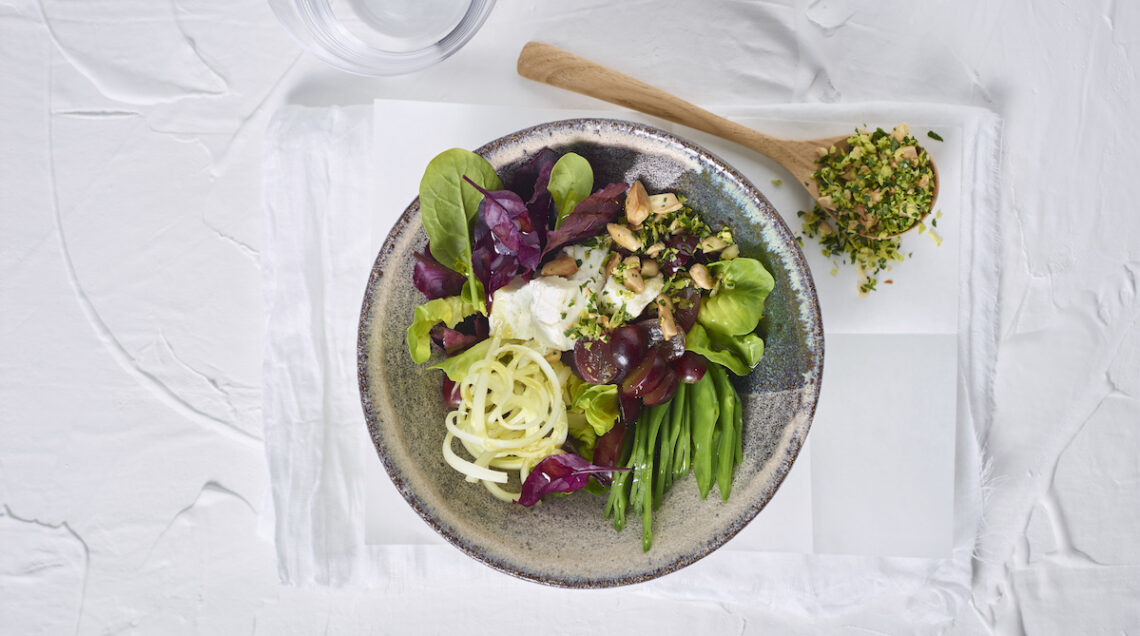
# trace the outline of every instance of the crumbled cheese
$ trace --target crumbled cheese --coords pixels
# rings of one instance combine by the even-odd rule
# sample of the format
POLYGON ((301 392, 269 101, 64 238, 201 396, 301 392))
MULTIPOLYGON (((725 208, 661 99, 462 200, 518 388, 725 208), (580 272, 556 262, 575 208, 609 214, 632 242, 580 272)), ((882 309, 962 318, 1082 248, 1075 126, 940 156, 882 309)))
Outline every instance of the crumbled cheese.
POLYGON ((565 334, 578 322, 588 305, 587 289, 596 294, 603 288, 602 270, 609 252, 607 246, 573 245, 564 249, 565 253, 576 261, 578 271, 567 277, 552 276, 538 277, 526 283, 519 279, 494 292, 490 323, 491 333, 506 338, 535 341, 547 349, 565 351, 573 348, 575 340, 565 334))
POLYGON ((615 277, 611 277, 607 280, 600 293, 600 306, 609 313, 615 313, 621 308, 631 317, 637 317, 661 292, 664 285, 664 278, 660 275, 644 278, 645 289, 638 293, 631 291, 615 277))

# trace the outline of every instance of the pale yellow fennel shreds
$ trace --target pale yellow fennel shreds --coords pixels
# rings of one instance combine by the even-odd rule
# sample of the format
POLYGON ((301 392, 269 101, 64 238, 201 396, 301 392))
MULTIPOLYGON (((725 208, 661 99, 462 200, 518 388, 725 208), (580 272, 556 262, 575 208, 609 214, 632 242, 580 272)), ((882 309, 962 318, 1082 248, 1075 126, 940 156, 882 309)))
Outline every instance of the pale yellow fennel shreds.
POLYGON ((520 483, 543 458, 560 452, 568 432, 567 410, 562 391, 570 370, 556 360, 547 360, 533 342, 504 342, 495 337, 484 358, 474 363, 460 384, 461 405, 447 414, 443 455, 449 465, 466 476, 467 481, 482 483, 497 498, 511 503, 520 495, 502 487, 509 481, 509 471, 517 471, 520 483), (453 443, 457 438, 473 460, 461 458, 453 448, 453 443))

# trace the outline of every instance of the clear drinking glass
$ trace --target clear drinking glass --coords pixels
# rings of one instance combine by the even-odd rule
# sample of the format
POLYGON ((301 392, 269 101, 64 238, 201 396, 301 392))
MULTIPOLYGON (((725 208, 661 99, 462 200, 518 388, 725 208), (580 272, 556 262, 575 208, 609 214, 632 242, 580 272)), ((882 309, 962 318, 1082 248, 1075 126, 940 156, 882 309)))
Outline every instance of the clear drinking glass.
POLYGON ((448 57, 468 42, 485 21, 496 0, 269 0, 270 6, 292 36, 317 57, 337 68, 362 75, 381 76, 397 75, 422 70, 448 57))

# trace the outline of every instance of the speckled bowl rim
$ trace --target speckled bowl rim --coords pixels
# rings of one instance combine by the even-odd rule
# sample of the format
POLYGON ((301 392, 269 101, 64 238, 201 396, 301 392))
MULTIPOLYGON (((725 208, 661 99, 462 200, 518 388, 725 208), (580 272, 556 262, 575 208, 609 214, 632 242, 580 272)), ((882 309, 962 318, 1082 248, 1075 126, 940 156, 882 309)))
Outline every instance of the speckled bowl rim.
POLYGON ((747 196, 770 221, 790 252, 791 266, 803 275, 803 291, 810 303, 807 341, 819 343, 816 355, 808 354, 811 394, 802 436, 790 435, 787 449, 775 469, 771 490, 748 506, 729 526, 704 545, 659 567, 619 576, 585 579, 568 579, 529 572, 505 559, 492 558, 482 549, 441 524, 426 509, 384 450, 379 430, 380 420, 372 404, 368 383, 370 321, 376 289, 384 274, 381 265, 394 250, 405 229, 414 231, 409 218, 420 210, 418 197, 411 202, 394 224, 377 255, 366 286, 358 328, 357 355, 358 386, 368 429, 378 456, 397 490, 417 514, 442 537, 472 558, 492 568, 521 579, 563 588, 584 589, 610 588, 645 582, 679 570, 705 557, 728 542, 759 514, 779 489, 795 461, 810 430, 817 406, 822 376, 825 346, 821 313, 813 277, 802 250, 788 226, 763 194, 742 174, 718 156, 695 143, 655 127, 625 120, 606 118, 576 118, 548 122, 528 127, 489 142, 475 150, 476 154, 486 156, 499 147, 536 134, 566 128, 570 129, 594 126, 623 128, 693 152, 738 183, 747 196))

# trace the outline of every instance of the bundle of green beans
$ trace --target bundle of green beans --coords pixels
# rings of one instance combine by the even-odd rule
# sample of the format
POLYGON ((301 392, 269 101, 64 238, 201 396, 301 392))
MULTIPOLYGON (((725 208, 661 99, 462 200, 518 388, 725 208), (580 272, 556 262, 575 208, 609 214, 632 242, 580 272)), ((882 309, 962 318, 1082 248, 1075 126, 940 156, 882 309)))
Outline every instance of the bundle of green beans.
POLYGON ((710 364, 701 380, 693 384, 681 384, 670 402, 643 410, 624 446, 621 465, 631 470, 615 473, 605 508, 605 518, 612 518, 615 529, 620 531, 625 525, 627 510, 642 517, 642 543, 644 552, 652 545, 652 514, 674 483, 693 470, 701 498, 706 498, 715 481, 724 501, 729 497, 735 468, 742 460, 742 402, 728 378, 727 372, 717 364, 710 364))

